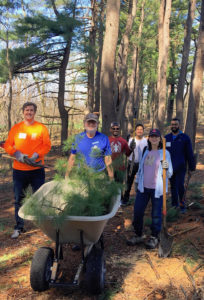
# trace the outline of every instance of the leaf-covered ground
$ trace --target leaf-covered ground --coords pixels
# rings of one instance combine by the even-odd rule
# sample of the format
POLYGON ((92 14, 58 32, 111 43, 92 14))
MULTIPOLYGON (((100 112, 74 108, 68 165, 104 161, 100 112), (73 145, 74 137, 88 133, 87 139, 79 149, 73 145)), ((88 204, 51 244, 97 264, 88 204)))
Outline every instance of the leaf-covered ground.
MULTIPOLYGON (((187 195, 187 201, 190 206, 185 215, 181 215, 172 222, 167 222, 170 233, 174 235, 174 240, 172 252, 169 258, 158 258, 158 249, 152 251, 146 250, 144 245, 131 247, 126 245, 126 240, 133 234, 131 225, 133 209, 133 204, 125 208, 121 208, 114 218, 110 220, 104 231, 106 266, 106 281, 104 293, 97 297, 88 295, 86 290, 64 289, 53 288, 43 293, 34 292, 30 286, 30 266, 33 255, 38 248, 42 246, 54 247, 54 243, 36 227, 31 222, 26 221, 26 233, 22 234, 18 240, 9 239, 13 229, 14 220, 13 195, 11 181, 11 174, 3 171, 6 166, 2 166, 0 188, 0 299, 35 299, 39 300, 64 299, 112 299, 116 300, 125 299, 129 300, 178 299, 204 299, 204 206, 204 139, 202 134, 204 126, 199 128, 197 136, 197 150, 199 150, 199 158, 196 172, 192 177, 187 195)), ((70 245, 65 245, 64 250, 64 257, 60 267, 62 281, 72 281, 81 259, 79 252, 73 252, 70 245)), ((145 217, 145 233, 149 235, 150 207, 148 207, 145 217)), ((49 155, 47 163, 51 165, 59 155, 56 151, 49 155)), ((52 178, 53 170, 47 168, 47 178, 52 178)), ((132 200, 134 200, 134 191, 132 191, 132 200)), ((173 220, 173 215, 169 215, 171 220, 173 220)))

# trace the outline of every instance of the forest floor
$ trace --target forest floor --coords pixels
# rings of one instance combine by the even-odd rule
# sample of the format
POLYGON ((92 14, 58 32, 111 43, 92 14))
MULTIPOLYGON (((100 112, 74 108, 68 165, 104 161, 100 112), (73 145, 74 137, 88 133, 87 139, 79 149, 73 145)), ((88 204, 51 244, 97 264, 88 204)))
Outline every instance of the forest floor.
MULTIPOLYGON (((187 194, 187 203, 190 204, 186 214, 180 215, 172 222, 168 222, 169 231, 174 237, 173 248, 169 258, 158 258, 158 250, 146 250, 144 245, 130 247, 126 245, 126 240, 132 236, 133 232, 131 224, 133 212, 134 191, 132 189, 132 204, 124 208, 120 208, 115 217, 110 220, 104 231, 105 256, 106 260, 106 281, 104 293, 98 296, 91 296, 84 290, 53 288, 41 293, 34 292, 30 286, 30 265, 35 251, 42 246, 48 246, 54 248, 54 243, 38 228, 29 221, 25 221, 26 232, 14 241, 10 237, 13 230, 14 220, 14 204, 11 173, 2 171, 0 180, 0 300, 13 299, 61 300, 65 299, 76 300, 101 299, 126 300, 145 300, 164 299, 173 300, 182 299, 193 300, 204 299, 204 199, 204 125, 199 128, 196 139, 196 148, 199 154, 196 172, 192 176, 187 194)), ((72 281, 81 259, 80 252, 72 252, 70 243, 64 247, 64 259, 61 264, 62 278, 68 281, 72 281)), ((149 235, 150 206, 145 213, 145 233, 149 235)), ((54 161, 59 157, 58 153, 52 151, 47 158, 47 163, 54 166, 54 161)), ((46 169, 47 180, 52 179, 54 171, 46 169)))

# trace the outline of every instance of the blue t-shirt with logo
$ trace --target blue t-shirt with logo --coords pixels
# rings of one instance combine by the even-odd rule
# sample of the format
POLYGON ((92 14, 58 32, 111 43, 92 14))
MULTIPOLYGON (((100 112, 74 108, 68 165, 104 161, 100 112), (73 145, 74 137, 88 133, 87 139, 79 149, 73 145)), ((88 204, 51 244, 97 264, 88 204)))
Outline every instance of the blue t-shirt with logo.
POLYGON ((108 137, 102 133, 101 133, 97 131, 96 132, 95 136, 93 138, 89 138, 86 134, 86 132, 85 131, 75 136, 75 141, 72 146, 71 153, 74 154, 82 154, 85 159, 87 165, 92 168, 96 171, 98 172, 104 170, 106 167, 104 159, 104 157, 112 154, 110 145, 108 137))

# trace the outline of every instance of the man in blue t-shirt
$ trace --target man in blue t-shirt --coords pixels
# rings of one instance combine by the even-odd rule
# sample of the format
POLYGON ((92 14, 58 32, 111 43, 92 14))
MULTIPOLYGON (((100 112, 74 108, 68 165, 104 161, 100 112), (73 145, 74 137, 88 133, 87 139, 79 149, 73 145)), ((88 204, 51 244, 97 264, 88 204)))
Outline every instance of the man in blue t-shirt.
POLYGON ((171 188, 172 206, 176 207, 180 206, 181 212, 185 212, 185 202, 183 201, 184 189, 184 182, 186 170, 186 166, 188 163, 188 171, 189 173, 195 170, 195 161, 191 141, 188 135, 183 133, 179 128, 179 119, 173 118, 171 121, 171 132, 165 136, 166 140, 166 149, 170 152, 173 169, 173 175, 170 180, 171 188))
POLYGON ((90 113, 85 116, 84 125, 85 131, 77 135, 76 135, 74 144, 72 146, 71 152, 70 156, 68 160, 68 164, 66 174, 68 176, 75 162, 76 153, 80 155, 84 158, 87 165, 92 168, 97 172, 103 171, 107 169, 108 174, 111 179, 113 178, 113 171, 111 166, 112 162, 111 157, 111 149, 108 137, 105 135, 97 131, 99 120, 97 115, 93 113, 90 113))

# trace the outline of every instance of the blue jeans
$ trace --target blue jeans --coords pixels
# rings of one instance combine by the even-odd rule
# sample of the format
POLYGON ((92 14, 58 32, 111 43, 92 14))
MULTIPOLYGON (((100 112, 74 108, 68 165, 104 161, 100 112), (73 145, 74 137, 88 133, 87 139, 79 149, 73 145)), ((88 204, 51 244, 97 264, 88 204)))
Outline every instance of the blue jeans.
POLYGON ((13 169, 13 182, 14 186, 15 204, 15 214, 16 224, 14 228, 20 230, 22 230, 24 226, 24 220, 18 216, 18 212, 21 206, 22 202, 22 200, 25 196, 25 191, 28 187, 30 183, 33 193, 38 190, 38 189, 45 181, 45 174, 44 167, 40 169, 28 171, 24 171, 13 169))
POLYGON ((152 218, 152 223, 151 227, 152 235, 153 236, 157 237, 161 230, 162 218, 162 213, 163 195, 159 198, 155 198, 155 189, 152 189, 144 188, 144 193, 141 193, 138 189, 134 205, 134 217, 133 224, 135 231, 135 232, 138 236, 142 236, 143 230, 143 223, 144 213, 148 203, 151 198, 152 206, 152 214, 151 212, 152 218))
POLYGON ((185 203, 182 202, 184 193, 184 182, 186 170, 185 169, 181 169, 173 173, 172 177, 170 179, 171 188, 171 192, 172 206, 178 207, 180 205, 181 207, 185 207, 185 203))

